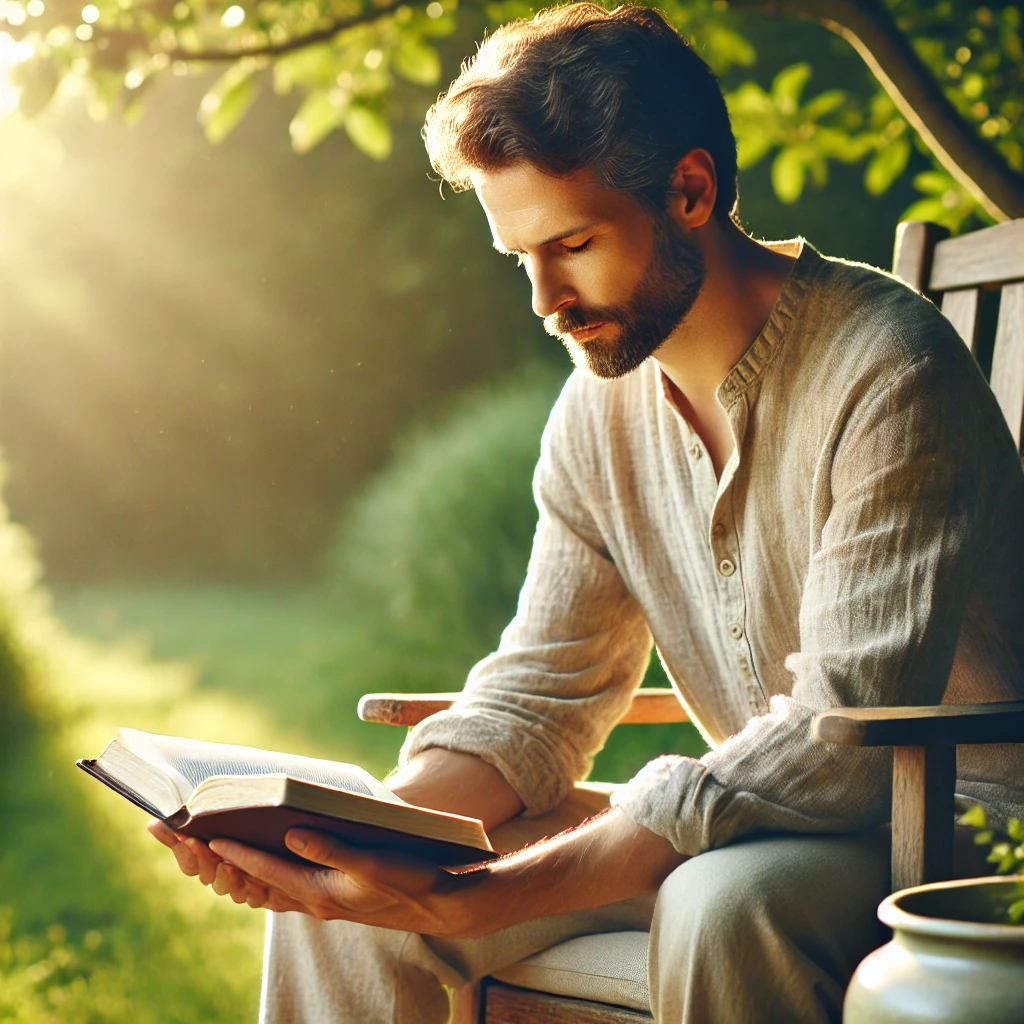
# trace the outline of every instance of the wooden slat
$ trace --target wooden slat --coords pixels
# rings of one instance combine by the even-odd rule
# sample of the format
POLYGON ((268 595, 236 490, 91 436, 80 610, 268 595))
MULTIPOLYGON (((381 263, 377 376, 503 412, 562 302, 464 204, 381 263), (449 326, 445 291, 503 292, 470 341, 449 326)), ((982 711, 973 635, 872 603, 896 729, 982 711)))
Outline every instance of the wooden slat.
POLYGON ((950 743, 937 745, 898 747, 894 750, 892 822, 892 888, 896 891, 918 885, 950 879, 952 872, 954 805, 954 791, 956 775, 956 747, 950 743))
POLYGON ((935 292, 1024 279, 1024 219, 1018 219, 939 242, 935 246, 928 289, 935 292))
POLYGON ((871 746, 926 745, 940 743, 966 744, 1024 742, 1024 700, 963 705, 948 704, 925 707, 861 708, 841 708, 820 713, 814 718, 813 731, 816 738, 823 741, 852 746, 871 746))
POLYGON ((652 1015, 635 1010, 573 998, 558 996, 522 989, 496 982, 488 982, 485 988, 485 1012, 484 1021, 488 1024, 650 1024, 653 1020, 652 1015))
POLYGON ((943 295, 941 305, 942 312, 952 324, 970 351, 974 354, 977 337, 980 291, 976 288, 948 291, 943 295))
POLYGON ((1002 287, 998 323, 990 379, 991 385, 1019 450, 1024 432, 1024 282, 1002 287))
POLYGON ((893 261, 893 272, 910 286, 923 293, 927 288, 932 266, 932 255, 937 243, 949 235, 948 229, 937 224, 920 221, 909 221, 898 224, 896 234, 893 261))
MULTIPOLYGON (((461 694, 449 692, 429 694, 380 693, 363 695, 358 706, 358 716, 364 721, 401 726, 412 726, 435 713, 449 708, 461 694)), ((662 688, 647 688, 636 691, 629 709, 621 720, 620 724, 650 724, 684 722, 689 720, 686 712, 673 690, 662 688)))

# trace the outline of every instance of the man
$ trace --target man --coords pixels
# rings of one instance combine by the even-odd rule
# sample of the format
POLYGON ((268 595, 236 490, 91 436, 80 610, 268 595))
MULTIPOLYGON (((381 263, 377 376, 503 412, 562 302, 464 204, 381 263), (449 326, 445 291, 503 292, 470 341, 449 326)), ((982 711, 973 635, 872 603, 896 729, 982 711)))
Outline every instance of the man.
MULTIPOLYGON (((474 668, 461 701, 413 729, 391 788, 408 801, 480 817, 505 849, 562 829, 601 807, 599 795, 574 788, 643 675, 653 639, 679 692, 715 750, 702 759, 659 757, 612 797, 611 808, 581 826, 473 872, 451 876, 410 858, 353 850, 310 832, 291 832, 290 846, 313 863, 303 868, 223 840, 206 847, 153 826, 186 871, 240 902, 272 909, 264 983, 264 1021, 442 1022, 448 1009, 440 983, 460 984, 570 936, 599 930, 650 929, 650 1003, 659 1023, 838 1021, 844 987, 857 961, 881 940, 873 910, 887 891, 889 754, 814 743, 810 719, 824 707, 998 700, 1024 696, 1023 482, 1018 455, 990 391, 955 333, 932 305, 884 273, 824 258, 805 243, 757 244, 735 222, 735 147, 723 100, 708 68, 655 12, 578 3, 496 31, 428 115, 425 136, 434 168, 455 187, 476 189, 499 249, 517 255, 531 277, 534 309, 579 364, 551 415, 534 483, 540 522, 518 611, 495 654, 474 668)), ((960 755, 958 793, 984 803, 995 821, 1024 809, 1021 761, 999 748, 977 748, 960 755)))

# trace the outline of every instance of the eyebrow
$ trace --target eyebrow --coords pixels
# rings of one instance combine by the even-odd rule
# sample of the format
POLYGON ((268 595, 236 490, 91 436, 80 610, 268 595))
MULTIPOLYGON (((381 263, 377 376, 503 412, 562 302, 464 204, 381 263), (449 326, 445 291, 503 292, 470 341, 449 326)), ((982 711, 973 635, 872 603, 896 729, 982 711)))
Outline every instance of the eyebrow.
MULTIPOLYGON (((585 233, 593 228, 594 224, 587 224, 560 232, 542 241, 537 247, 542 248, 548 245, 579 234, 585 233)), ((493 246, 498 252, 506 255, 515 254, 524 254, 524 250, 516 248, 506 249, 497 238, 493 238, 493 246)))

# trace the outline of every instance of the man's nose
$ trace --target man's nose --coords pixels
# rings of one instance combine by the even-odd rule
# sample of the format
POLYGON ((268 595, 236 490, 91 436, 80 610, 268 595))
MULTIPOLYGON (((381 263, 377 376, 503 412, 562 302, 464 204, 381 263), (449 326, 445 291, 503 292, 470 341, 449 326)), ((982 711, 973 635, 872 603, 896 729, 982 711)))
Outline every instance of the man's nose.
POLYGON ((576 300, 575 292, 564 277, 546 268, 534 266, 530 275, 532 290, 532 308, 536 315, 543 319, 572 304, 576 300))

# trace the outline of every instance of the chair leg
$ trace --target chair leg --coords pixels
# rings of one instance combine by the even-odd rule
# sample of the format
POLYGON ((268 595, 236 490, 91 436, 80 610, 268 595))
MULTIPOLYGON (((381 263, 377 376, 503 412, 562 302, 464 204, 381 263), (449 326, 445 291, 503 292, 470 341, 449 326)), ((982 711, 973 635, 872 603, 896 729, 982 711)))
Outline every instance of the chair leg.
POLYGON ((453 990, 451 1024, 483 1024, 482 1015, 483 1002, 482 997, 482 982, 479 981, 453 990))
POLYGON ((954 810, 954 790, 956 778, 956 747, 952 744, 894 747, 892 825, 892 885, 894 891, 931 882, 948 880, 952 873, 954 810))

